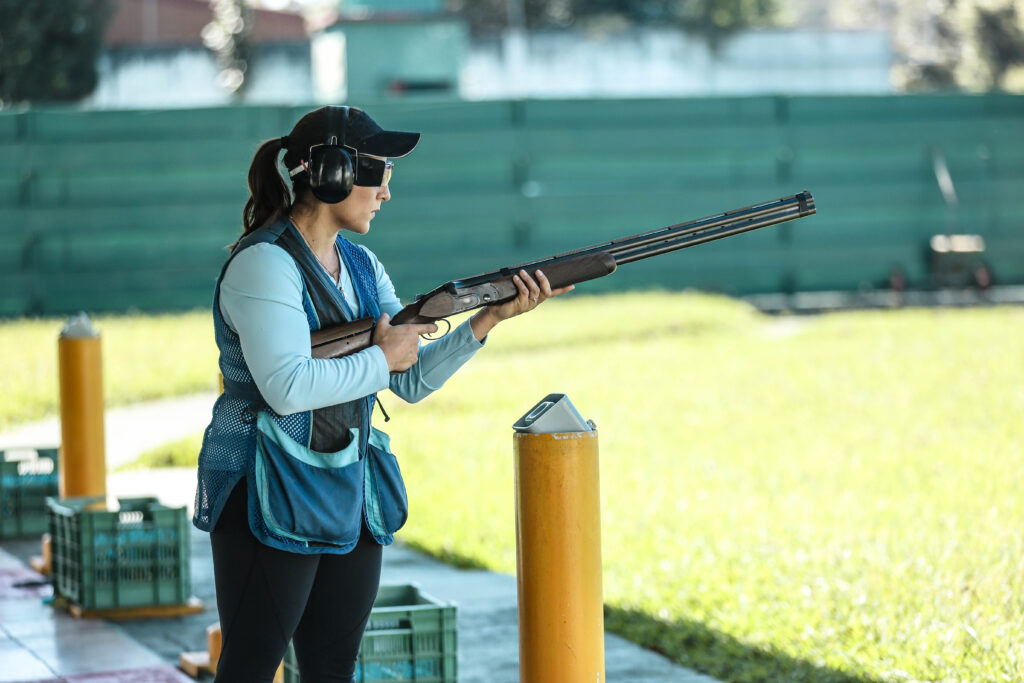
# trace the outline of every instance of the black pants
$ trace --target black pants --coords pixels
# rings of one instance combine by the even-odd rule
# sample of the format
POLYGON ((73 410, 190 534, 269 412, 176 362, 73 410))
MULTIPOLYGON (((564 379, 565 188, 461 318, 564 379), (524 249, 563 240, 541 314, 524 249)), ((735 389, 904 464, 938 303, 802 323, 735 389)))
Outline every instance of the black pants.
POLYGON ((382 550, 365 527, 356 549, 345 555, 300 555, 274 549, 259 543, 248 527, 246 508, 247 489, 244 478, 234 489, 211 536, 218 609, 222 633, 222 649, 217 669, 216 683, 270 683, 285 654, 289 640, 293 640, 302 683, 353 682, 357 651, 379 586, 382 550))

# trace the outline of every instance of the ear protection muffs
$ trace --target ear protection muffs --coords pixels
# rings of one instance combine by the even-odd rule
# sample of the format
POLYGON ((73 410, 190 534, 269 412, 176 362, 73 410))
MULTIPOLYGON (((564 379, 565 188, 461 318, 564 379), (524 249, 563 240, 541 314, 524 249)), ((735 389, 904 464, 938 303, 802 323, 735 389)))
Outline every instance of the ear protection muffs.
POLYGON ((326 203, 333 204, 341 202, 351 193, 355 178, 355 170, 352 157, 345 143, 345 135, 349 114, 349 107, 336 107, 332 106, 327 108, 325 126, 325 142, 311 147, 306 167, 312 192, 317 199, 326 203))

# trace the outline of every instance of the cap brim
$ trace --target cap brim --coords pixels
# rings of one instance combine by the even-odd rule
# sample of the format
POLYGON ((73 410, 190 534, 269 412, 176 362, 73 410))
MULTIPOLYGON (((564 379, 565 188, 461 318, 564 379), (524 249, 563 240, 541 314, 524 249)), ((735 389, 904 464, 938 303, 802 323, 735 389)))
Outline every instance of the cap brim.
POLYGON ((411 153, 418 143, 420 138, 420 133, 389 131, 382 131, 362 141, 358 146, 359 151, 369 154, 391 158, 398 158, 403 157, 411 153))

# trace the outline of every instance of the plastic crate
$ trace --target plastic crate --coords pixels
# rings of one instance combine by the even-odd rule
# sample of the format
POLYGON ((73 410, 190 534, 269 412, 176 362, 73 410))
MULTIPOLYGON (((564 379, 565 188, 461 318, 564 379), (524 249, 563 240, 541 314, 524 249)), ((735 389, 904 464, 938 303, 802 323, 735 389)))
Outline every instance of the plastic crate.
POLYGON ((185 604, 191 596, 189 528, 185 507, 166 507, 153 498, 119 498, 119 511, 107 510, 104 498, 76 498, 59 500, 49 497, 49 524, 51 536, 52 573, 56 593, 85 609, 98 609, 185 604))
POLYGON ((38 536, 46 532, 48 527, 47 498, 58 494, 57 448, 37 449, 34 457, 14 458, 12 453, 0 451, 0 538, 38 536))
MULTIPOLYGON (((417 584, 381 585, 361 643, 354 680, 366 683, 380 681, 414 681, 418 683, 457 683, 457 647, 456 608, 454 603, 444 603, 422 592, 417 584)), ((285 683, 301 683, 293 649, 290 643, 284 662, 285 683)))

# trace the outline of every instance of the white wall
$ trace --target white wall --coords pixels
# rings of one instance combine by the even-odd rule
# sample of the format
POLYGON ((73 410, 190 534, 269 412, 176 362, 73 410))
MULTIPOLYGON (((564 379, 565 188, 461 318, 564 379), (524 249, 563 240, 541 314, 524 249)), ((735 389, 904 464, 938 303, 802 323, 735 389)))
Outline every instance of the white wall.
POLYGON ((876 94, 892 92, 888 73, 892 57, 887 31, 809 31, 767 30, 743 32, 723 42, 715 56, 703 40, 675 30, 657 29, 591 37, 567 32, 533 34, 523 37, 510 32, 500 40, 474 46, 464 66, 460 85, 463 96, 472 99, 493 99, 513 96, 536 97, 589 97, 784 94, 876 94))
MULTIPOLYGON (((197 47, 171 47, 108 51, 99 59, 99 86, 83 105, 90 108, 178 108, 224 105, 234 103, 230 95, 216 84, 218 71, 214 55, 208 49, 197 47)), ((308 44, 283 44, 262 46, 254 61, 250 81, 241 102, 273 104, 308 103, 312 98, 312 85, 308 44)))

